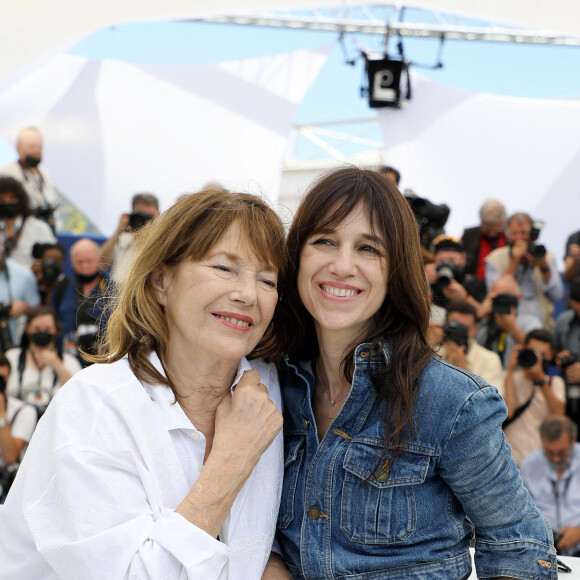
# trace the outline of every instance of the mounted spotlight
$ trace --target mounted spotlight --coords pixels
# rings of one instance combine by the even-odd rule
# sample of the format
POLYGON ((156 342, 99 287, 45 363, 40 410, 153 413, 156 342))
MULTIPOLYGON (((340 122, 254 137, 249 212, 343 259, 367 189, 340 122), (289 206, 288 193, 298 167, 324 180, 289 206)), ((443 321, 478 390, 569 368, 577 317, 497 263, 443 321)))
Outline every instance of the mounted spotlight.
POLYGON ((363 53, 365 60, 365 68, 368 79, 368 88, 369 106, 373 108, 386 107, 401 107, 404 100, 410 100, 411 96, 411 91, 409 71, 409 62, 404 59, 393 59, 386 56, 379 59, 373 59, 368 55, 363 53))

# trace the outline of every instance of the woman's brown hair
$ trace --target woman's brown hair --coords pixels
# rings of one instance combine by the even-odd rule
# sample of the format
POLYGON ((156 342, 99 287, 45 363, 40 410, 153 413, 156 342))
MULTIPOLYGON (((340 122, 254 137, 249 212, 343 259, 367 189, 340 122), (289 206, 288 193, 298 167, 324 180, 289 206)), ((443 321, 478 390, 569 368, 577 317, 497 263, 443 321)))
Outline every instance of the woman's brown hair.
MULTIPOLYGON (((223 189, 213 188, 184 196, 163 214, 150 222, 136 233, 131 249, 134 259, 119 288, 100 348, 102 354, 85 357, 92 362, 101 363, 113 362, 127 355, 132 370, 139 379, 149 383, 166 384, 172 388, 171 372, 166 366, 168 342, 168 328, 162 307, 158 302, 151 280, 152 273, 162 264, 172 267, 186 260, 200 261, 234 222, 239 224, 249 247, 258 258, 278 270, 278 292, 281 293, 286 271, 287 259, 283 225, 274 211, 258 197, 249 194, 233 193, 223 189), (149 360, 148 356, 151 351, 156 351, 163 365, 166 376, 158 372, 149 360)), ((249 358, 263 357, 270 361, 281 357, 280 322, 276 314, 269 327, 249 358)))
POLYGON ((428 288, 421 255, 418 226, 409 204, 388 176, 373 170, 348 166, 327 173, 317 180, 305 196, 298 209, 288 234, 289 263, 287 296, 294 322, 291 340, 294 346, 300 345, 312 357, 317 356, 317 345, 312 344, 315 334, 312 318, 301 302, 297 287, 297 280, 302 249, 309 236, 336 227, 361 203, 367 209, 373 234, 384 240, 387 260, 387 293, 383 303, 371 321, 365 335, 358 338, 342 361, 344 377, 351 382, 354 369, 353 357, 356 346, 363 342, 373 343, 373 348, 378 349, 387 341, 391 350, 391 364, 372 378, 380 401, 386 401, 385 432, 383 459, 388 446, 394 448, 393 457, 397 455, 404 438, 411 437, 414 430, 413 408, 421 371, 433 355, 428 340, 430 305, 428 288))

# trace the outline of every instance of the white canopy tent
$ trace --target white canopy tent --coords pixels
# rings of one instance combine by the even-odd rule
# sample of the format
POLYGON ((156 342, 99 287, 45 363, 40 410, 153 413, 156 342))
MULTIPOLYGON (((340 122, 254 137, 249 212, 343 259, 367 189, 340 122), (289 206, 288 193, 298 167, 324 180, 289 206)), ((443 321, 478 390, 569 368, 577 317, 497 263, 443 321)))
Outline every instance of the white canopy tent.
POLYGON ((465 227, 479 224, 478 210, 485 200, 493 198, 503 200, 509 214, 522 210, 547 223, 539 240, 553 251, 561 264, 566 237, 580 227, 578 216, 580 207, 580 100, 528 99, 464 91, 414 76, 415 95, 404 110, 380 110, 379 117, 385 144, 385 162, 400 169, 403 175, 402 188, 409 187, 418 195, 450 206, 451 214, 445 229, 448 233, 459 237, 465 227))
MULTIPOLYGON (((297 0, 224 0, 218 4, 192 0, 167 0, 160 2, 137 0, 101 0, 97 2, 85 0, 20 0, 0 0, 0 13, 2 17, 2 26, 0 30, 0 54, 4 55, 0 62, 0 86, 31 70, 40 62, 65 50, 77 42, 101 28, 130 22, 167 20, 208 17, 217 14, 236 14, 254 11, 310 7, 313 3, 297 0)), ((431 10, 437 10, 500 23, 524 26, 580 37, 580 3, 573 0, 556 0, 550 3, 543 0, 485 0, 419 0, 413 5, 431 10)), ((316 0, 316 6, 344 6, 369 3, 357 0, 316 0)))
POLYGON ((198 189, 210 181, 275 198, 279 188, 280 170, 288 133, 297 108, 326 59, 326 48, 300 51, 268 57, 221 63, 211 66, 140 66, 114 61, 97 62, 67 54, 56 57, 0 93, 0 137, 12 144, 20 128, 32 125, 40 126, 46 142, 45 165, 52 172, 55 185, 105 233, 114 232, 120 215, 130 209, 130 197, 138 191, 151 191, 159 196, 163 210, 180 194, 198 189))

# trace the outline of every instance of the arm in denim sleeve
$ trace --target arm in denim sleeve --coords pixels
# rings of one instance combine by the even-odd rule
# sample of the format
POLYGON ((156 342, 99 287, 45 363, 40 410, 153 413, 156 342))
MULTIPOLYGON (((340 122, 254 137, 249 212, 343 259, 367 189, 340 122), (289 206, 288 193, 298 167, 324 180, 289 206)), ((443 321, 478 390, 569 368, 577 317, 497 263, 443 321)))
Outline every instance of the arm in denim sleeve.
POLYGON ((522 579, 557 579, 556 559, 549 526, 543 518, 523 484, 500 425, 506 416, 505 404, 495 389, 484 387, 469 395, 458 411, 447 439, 444 444, 440 463, 441 475, 457 497, 476 529, 476 550, 475 561, 478 578, 508 577, 522 579))

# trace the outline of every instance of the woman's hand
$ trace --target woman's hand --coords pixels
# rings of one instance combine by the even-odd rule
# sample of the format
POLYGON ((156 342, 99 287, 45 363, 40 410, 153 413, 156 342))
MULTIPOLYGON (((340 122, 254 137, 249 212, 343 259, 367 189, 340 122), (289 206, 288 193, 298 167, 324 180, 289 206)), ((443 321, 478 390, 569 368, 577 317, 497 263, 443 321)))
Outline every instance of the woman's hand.
POLYGON ((222 453, 229 455, 233 452, 238 456, 239 466, 244 468, 248 471, 247 478, 263 453, 270 445, 282 427, 283 421, 282 416, 268 396, 268 389, 260 382, 260 375, 256 370, 245 371, 232 396, 226 395, 217 410, 214 440, 211 454, 222 453))
POLYGON ((177 506, 176 511, 192 523, 212 536, 216 537, 239 492, 263 453, 270 445, 282 427, 283 419, 273 402, 269 399, 267 388, 259 382, 261 377, 257 371, 252 370, 244 373, 233 394, 226 393, 216 412, 215 429, 212 448, 200 476, 183 501, 177 506))

